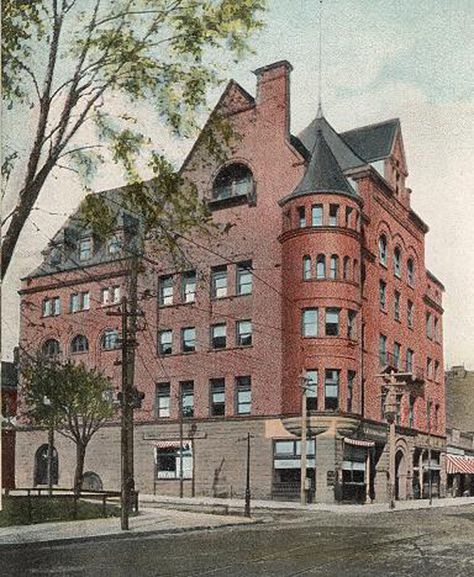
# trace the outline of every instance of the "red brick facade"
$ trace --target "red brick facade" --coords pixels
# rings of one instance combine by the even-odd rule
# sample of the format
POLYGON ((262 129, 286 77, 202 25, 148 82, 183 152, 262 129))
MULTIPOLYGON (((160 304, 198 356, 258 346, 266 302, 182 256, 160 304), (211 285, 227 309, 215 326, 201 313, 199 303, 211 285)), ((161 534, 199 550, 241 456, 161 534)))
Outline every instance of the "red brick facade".
MULTIPOLYGON (((164 264, 149 250, 145 273, 140 277, 140 305, 145 321, 137 337, 136 385, 146 393, 143 408, 134 415, 137 423, 168 426, 177 422, 180 383, 193 381, 194 422, 203 427, 236 423, 265 419, 277 420, 299 414, 301 403, 301 376, 306 371, 318 371, 316 413, 354 416, 361 425, 353 436, 378 443, 370 483, 380 488, 381 496, 386 455, 380 371, 399 356, 398 370, 416 374, 424 392, 411 402, 409 393, 400 398, 399 445, 406 461, 404 476, 408 489, 399 495, 408 497, 416 465, 427 444, 428 423, 425 401, 432 401, 431 433, 439 450, 443 451, 445 434, 445 409, 443 369, 441 284, 424 267, 424 241, 427 227, 410 207, 410 192, 403 183, 407 174, 399 122, 391 121, 390 149, 377 159, 366 157, 359 165, 336 167, 347 181, 345 190, 321 189, 292 195, 317 154, 289 133, 289 87, 291 67, 286 61, 257 70, 257 93, 255 99, 231 81, 216 109, 227 117, 238 135, 225 165, 209 159, 198 141, 181 169, 210 201, 215 222, 227 231, 213 240, 197 237, 186 244, 197 279, 194 302, 185 302, 183 274, 164 264), (212 189, 226 167, 239 164, 252 175, 247 195, 216 199, 212 189), (212 416, 210 379, 224 379, 224 415, 212 416), (170 383, 169 416, 157 418, 157 385, 170 383), (157 333, 172 330, 172 354, 157 355, 157 333), (227 271, 226 294, 212 295, 213 270, 227 271), (224 348, 212 348, 211 326, 226 324, 226 340, 224 348), (237 391, 243 377, 250 377, 250 415, 237 391), (236 333, 240 321, 252 322, 251 346, 236 333), (238 288, 239 270, 247 281, 250 266, 252 290, 238 288), (330 371, 337 371, 337 389, 324 386, 330 371), (160 306, 160 292, 168 275, 166 298, 171 303, 160 306), (386 336, 386 356, 380 361, 380 335, 386 336), (337 390, 336 406, 327 407, 326 396, 337 390), (321 221, 312 222, 313 206, 321 207, 321 221), (386 239, 386 260, 380 256, 380 236, 386 239), (312 319, 308 337, 303 334, 304 318, 312 319), (303 318, 303 310, 317 310, 317 328, 311 314, 303 318), (189 346, 193 351, 183 352, 182 338, 188 334, 189 346), (381 306, 381 280, 385 285, 385 307, 381 306), (181 332, 186 328, 195 328, 195 334, 181 332)), ((104 351, 101 342, 105 328, 119 329, 118 318, 105 314, 116 305, 103 304, 103 288, 119 286, 124 293, 123 261, 61 272, 37 274, 25 279, 21 308, 21 347, 32 351, 50 339, 58 339, 62 353, 103 369, 119 388, 120 368, 114 364, 121 353, 115 349, 104 351), (71 293, 89 292, 90 303, 86 311, 69 312, 71 293), (79 333, 88 337, 89 352, 71 352, 72 338, 79 333), (61 298, 60 314, 44 316, 44 300, 61 298)), ((328 154, 336 163, 354 155, 353 133, 338 135, 321 116, 317 122, 328 154)), ((343 447, 337 444, 332 469, 339 480, 343 447)), ((265 433, 269 443, 280 436, 265 433)), ((280 427, 281 436, 291 435, 280 427)), ((168 344, 169 332, 162 337, 168 344)))

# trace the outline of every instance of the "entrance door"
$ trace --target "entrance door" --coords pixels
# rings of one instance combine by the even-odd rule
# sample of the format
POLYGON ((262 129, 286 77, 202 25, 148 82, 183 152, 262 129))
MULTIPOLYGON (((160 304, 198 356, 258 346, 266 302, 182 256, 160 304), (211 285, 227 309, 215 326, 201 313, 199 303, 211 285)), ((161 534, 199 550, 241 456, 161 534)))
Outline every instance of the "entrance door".
POLYGON ((403 451, 399 450, 396 454, 395 461, 395 468, 396 472, 395 477, 395 500, 405 500, 407 496, 406 495, 406 481, 407 477, 406 464, 406 460, 405 455, 403 451))
MULTIPOLYGON (((34 485, 48 485, 48 444, 45 444, 40 446, 35 455, 35 464, 34 485)), ((57 451, 53 446, 52 463, 51 472, 53 485, 58 485, 58 456, 57 451)))

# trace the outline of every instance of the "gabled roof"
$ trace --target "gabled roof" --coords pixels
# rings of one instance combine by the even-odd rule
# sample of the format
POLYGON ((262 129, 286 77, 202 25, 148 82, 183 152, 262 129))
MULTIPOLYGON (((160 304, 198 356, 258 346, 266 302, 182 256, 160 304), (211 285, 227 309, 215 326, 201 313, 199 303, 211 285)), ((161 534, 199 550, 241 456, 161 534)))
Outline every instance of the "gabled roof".
POLYGON ((313 150, 318 130, 321 131, 332 152, 336 158, 339 165, 343 171, 356 167, 365 165, 368 163, 354 151, 341 137, 333 128, 322 115, 318 115, 299 135, 299 138, 308 150, 313 150))
POLYGON ((312 150, 311 156, 304 175, 301 181, 292 193, 284 198, 282 202, 285 202, 290 199, 308 194, 319 193, 328 193, 335 192, 357 197, 357 194, 344 175, 343 171, 325 138, 322 128, 318 127, 314 136, 314 144, 312 150))
POLYGON ((369 162, 373 162, 387 157, 391 154, 396 136, 399 129, 400 123, 399 118, 394 118, 383 122, 354 129, 340 134, 343 140, 362 158, 369 162))

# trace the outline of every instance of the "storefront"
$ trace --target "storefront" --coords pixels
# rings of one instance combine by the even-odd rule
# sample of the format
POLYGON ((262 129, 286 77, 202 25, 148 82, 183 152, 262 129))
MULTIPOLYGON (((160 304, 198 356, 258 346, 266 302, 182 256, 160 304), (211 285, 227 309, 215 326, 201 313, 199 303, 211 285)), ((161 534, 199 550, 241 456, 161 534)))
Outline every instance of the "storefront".
POLYGON ((342 478, 340 499, 344 501, 363 503, 366 501, 369 490, 372 485, 373 473, 373 457, 375 442, 349 438, 345 438, 343 445, 342 478))
MULTIPOLYGON (((298 440, 276 440, 273 444, 273 473, 272 498, 278 500, 296 500, 300 498, 301 463, 301 442, 298 440)), ((315 440, 311 439, 307 441, 307 468, 308 490, 307 497, 309 502, 313 502, 315 493, 315 440)))
POLYGON ((474 496, 474 456, 463 455, 447 454, 446 457, 447 479, 447 484, 448 494, 454 497, 465 496, 474 496))

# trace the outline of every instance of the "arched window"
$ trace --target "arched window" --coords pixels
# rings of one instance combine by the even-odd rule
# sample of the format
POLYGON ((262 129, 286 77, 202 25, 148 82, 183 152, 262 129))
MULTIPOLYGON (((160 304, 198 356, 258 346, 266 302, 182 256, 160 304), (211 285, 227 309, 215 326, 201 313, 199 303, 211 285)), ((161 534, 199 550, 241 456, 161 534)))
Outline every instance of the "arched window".
POLYGON ((348 280, 349 278, 349 274, 350 258, 347 256, 345 256, 343 260, 343 278, 344 280, 348 280))
POLYGON ((319 279, 324 279, 326 275, 326 266, 325 255, 321 254, 320 253, 317 257, 316 268, 316 278, 319 279))
POLYGON ((307 280, 311 279, 311 257, 307 255, 303 257, 303 280, 307 280))
POLYGON ((359 275, 358 260, 356 259, 354 259, 353 264, 353 278, 354 282, 359 282, 359 275))
POLYGON ((379 238, 379 257, 380 263, 386 266, 387 264, 387 239, 386 237, 383 233, 379 238))
POLYGON ((407 277, 408 283, 412 286, 414 286, 415 282, 415 271, 414 262, 412 258, 409 258, 407 262, 407 277))
POLYGON ((60 346, 59 342, 55 339, 49 339, 43 344, 42 351, 44 356, 51 358, 58 356, 60 353, 60 346))
POLYGON ((72 339, 71 346, 71 352, 74 353, 86 352, 89 350, 88 339, 83 335, 77 335, 72 339))
POLYGON ((106 329, 102 336, 101 343, 101 347, 105 350, 111 350, 117 348, 118 344, 118 331, 115 329, 106 329))
POLYGON ((337 279, 338 275, 338 260, 339 260, 337 255, 332 255, 330 259, 330 278, 333 279, 337 279))
POLYGON ((253 189, 253 179, 251 171, 246 165, 239 163, 234 163, 223 168, 218 174, 213 183, 213 191, 212 195, 214 200, 220 200, 247 195, 251 193, 253 189))
MULTIPOLYGON (((48 444, 42 444, 36 452, 35 456, 34 471, 34 485, 48 485, 48 444)), ((51 469, 51 480, 53 485, 57 485, 59 476, 58 473, 58 455, 57 451, 53 446, 51 469)))
POLYGON ((401 251, 400 247, 396 246, 394 250, 394 257, 393 262, 394 274, 399 278, 401 278, 401 251))

